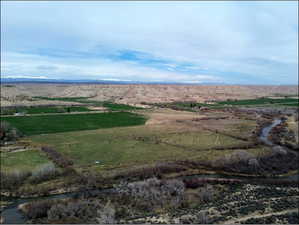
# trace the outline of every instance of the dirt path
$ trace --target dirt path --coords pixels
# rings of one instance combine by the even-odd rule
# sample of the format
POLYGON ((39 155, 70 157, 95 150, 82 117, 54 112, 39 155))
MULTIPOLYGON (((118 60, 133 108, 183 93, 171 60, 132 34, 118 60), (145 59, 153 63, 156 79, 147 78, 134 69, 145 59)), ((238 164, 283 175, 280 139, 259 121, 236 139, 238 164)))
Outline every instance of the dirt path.
POLYGON ((274 212, 270 213, 262 214, 255 213, 247 215, 248 216, 241 217, 234 219, 228 220, 221 224, 228 224, 241 223, 239 222, 245 221, 251 218, 261 218, 273 215, 282 215, 287 213, 298 212, 298 209, 289 209, 287 210, 286 210, 278 212, 274 212))
POLYGON ((33 149, 22 148, 24 149, 19 149, 10 151, 9 153, 14 153, 18 152, 29 151, 33 149))

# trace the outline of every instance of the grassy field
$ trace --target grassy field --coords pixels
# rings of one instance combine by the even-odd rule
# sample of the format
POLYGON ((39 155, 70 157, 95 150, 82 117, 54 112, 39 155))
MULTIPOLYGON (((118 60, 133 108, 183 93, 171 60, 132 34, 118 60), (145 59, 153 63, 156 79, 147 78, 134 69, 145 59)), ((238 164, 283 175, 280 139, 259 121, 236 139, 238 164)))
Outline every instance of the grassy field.
POLYGON ((278 99, 266 98, 258 98, 256 99, 237 100, 223 101, 219 102, 216 104, 227 105, 257 105, 274 104, 278 104, 294 106, 299 106, 299 104, 298 99, 290 98, 282 98, 278 99))
POLYGON ((22 112, 28 114, 33 114, 52 113, 57 113, 76 112, 82 112, 93 111, 86 107, 78 106, 71 106, 67 107, 63 106, 40 106, 36 107, 19 107, 7 109, 1 109, 1 115, 12 115, 18 112, 22 112))
POLYGON ((33 97, 33 99, 41 99, 46 100, 61 101, 77 102, 83 102, 88 99, 90 98, 88 97, 49 97, 39 96, 35 96, 37 97, 33 97))
POLYGON ((121 104, 112 103, 108 102, 104 102, 102 106, 107 108, 113 111, 126 110, 134 110, 143 109, 139 107, 134 107, 129 105, 121 104))
POLYGON ((1 171, 12 171, 16 170, 23 171, 31 171, 40 166, 43 164, 49 163, 49 161, 45 155, 45 154, 38 150, 28 150, 28 151, 5 153, 1 152, 1 171))
POLYGON ((299 107, 299 104, 298 99, 290 98, 291 97, 287 97, 285 98, 274 99, 272 98, 262 98, 252 99, 238 100, 234 100, 222 101, 214 102, 214 104, 209 104, 194 102, 178 102, 160 103, 152 104, 154 105, 165 108, 169 108, 177 110, 183 110, 192 112, 193 111, 197 111, 200 107, 216 108, 214 109, 226 107, 227 105, 234 106, 271 106, 280 107, 282 106, 299 107))
POLYGON ((223 106, 224 105, 214 104, 209 104, 193 102, 171 102, 169 103, 159 103, 153 104, 153 105, 164 108, 171 108, 171 109, 187 111, 194 112, 198 110, 198 108, 204 107, 215 108, 222 108, 223 106))
POLYGON ((296 141, 297 142, 293 144, 298 144, 299 140, 299 128, 298 121, 296 121, 294 116, 290 116, 288 117, 287 118, 287 124, 289 129, 294 132, 295 137, 296 141))
POLYGON ((80 103, 89 104, 93 106, 100 106, 105 107, 113 111, 117 111, 128 110, 126 111, 133 110, 143 109, 139 107, 135 107, 128 105, 124 104, 120 104, 106 101, 100 101, 90 100, 90 98, 88 97, 70 97, 54 98, 37 96, 33 98, 37 99, 61 101, 74 102, 80 103))
MULTIPOLYGON (((168 131, 164 131, 163 128, 150 128, 146 126, 139 126, 137 127, 126 127, 87 131, 76 132, 72 132, 61 134, 52 134, 31 136, 30 140, 39 145, 49 145, 53 146, 60 152, 66 155, 74 161, 77 168, 86 168, 99 170, 123 167, 127 167, 135 165, 151 164, 159 161, 191 159, 210 160, 232 152, 231 150, 216 150, 200 151, 200 149, 204 149, 208 147, 230 146, 239 144, 239 141, 225 136, 208 132, 174 134, 168 131), (183 148, 160 142, 165 140, 180 144, 187 148, 183 148), (196 147, 199 151, 192 151, 189 147, 196 147), (100 161, 100 164, 95 164, 95 161, 100 161)), ((249 149, 255 154, 265 153, 266 149, 249 149)))
POLYGON ((21 131, 24 135, 30 135, 52 133, 73 131, 80 130, 89 130, 102 128, 106 128, 126 126, 132 126, 137 125, 144 124, 146 120, 143 116, 127 112, 117 112, 113 113, 104 113, 82 114, 58 115, 50 115, 32 116, 10 117, 4 117, 0 119, 6 121, 21 131))
POLYGON ((219 132, 223 133, 237 137, 244 138, 248 138, 252 135, 252 131, 254 131, 255 130, 257 125, 256 121, 252 120, 240 119, 231 119, 227 120, 219 120, 201 121, 201 124, 209 128, 214 130, 218 130, 219 132))
POLYGON ((234 138, 233 138, 207 131, 200 131, 202 132, 197 132, 179 133, 169 134, 164 137, 161 138, 163 142, 175 145, 179 145, 192 148, 204 149, 216 147, 235 146, 241 144, 245 144, 246 142, 238 140, 234 138))

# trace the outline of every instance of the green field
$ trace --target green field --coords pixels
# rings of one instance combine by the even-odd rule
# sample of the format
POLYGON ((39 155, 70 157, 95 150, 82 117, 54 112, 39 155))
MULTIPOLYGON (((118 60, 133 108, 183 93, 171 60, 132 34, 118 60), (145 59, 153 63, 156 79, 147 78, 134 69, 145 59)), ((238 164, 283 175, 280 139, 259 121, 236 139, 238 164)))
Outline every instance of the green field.
POLYGON ((78 106, 37 106, 35 107, 18 107, 7 109, 1 109, 1 115, 12 115, 18 112, 22 112, 28 114, 33 114, 52 113, 57 113, 76 112, 82 112, 93 111, 86 107, 78 106))
POLYGON ((129 105, 121 104, 112 103, 108 102, 104 102, 102 106, 107 108, 113 111, 126 110, 134 110, 143 109, 139 107, 134 107, 129 105))
MULTIPOLYGON (((170 131, 159 128, 150 128, 146 126, 139 126, 137 127, 125 127, 75 132, 71 132, 60 134, 52 134, 31 136, 29 140, 39 145, 47 145, 54 146, 55 149, 73 160, 76 168, 100 169, 107 169, 129 167, 129 166, 151 164, 160 161, 168 161, 189 159, 210 160, 232 152, 231 150, 208 150, 200 151, 208 147, 216 147, 235 146, 241 143, 240 141, 223 135, 204 131, 196 133, 186 133, 174 134, 170 131), (173 144, 177 144, 181 146, 178 146, 163 143, 164 141, 173 144), (95 161, 100 161, 100 164, 95 164, 95 161), (195 148, 198 150, 191 150, 195 148)), ((255 154, 262 154, 267 149, 258 148, 248 150, 255 154)))
POLYGON ((1 171, 12 171, 16 170, 23 171, 31 171, 38 167, 42 165, 50 162, 45 155, 45 154, 38 150, 26 150, 28 151, 17 152, 7 153, 1 152, 1 171))
POLYGON ((134 110, 143 109, 139 107, 135 107, 128 105, 124 104, 120 104, 106 101, 102 101, 90 100, 89 97, 67 97, 55 98, 36 96, 38 97, 34 97, 34 99, 41 99, 46 100, 59 101, 74 102, 88 104, 94 106, 100 106, 105 107, 113 111, 132 110, 134 110))
POLYGON ((299 106, 299 104, 298 99, 290 98, 273 99, 271 98, 257 98, 259 99, 254 99, 238 100, 222 101, 217 103, 217 104, 228 105, 257 105, 274 104, 278 104, 294 106, 299 106))
POLYGON ((3 117, 0 119, 6 121, 15 127, 25 135, 30 135, 52 133, 73 131, 80 130, 89 130, 103 128, 107 128, 127 126, 131 126, 145 124, 146 118, 140 115, 127 112, 115 112, 113 113, 91 113, 87 114, 51 115, 29 116, 13 117, 3 117))
POLYGON ((49 100, 56 101, 61 101, 76 102, 80 102, 84 101, 83 102, 88 99, 90 98, 88 97, 47 97, 41 96, 37 96, 32 98, 35 99, 49 100))
POLYGON ((240 144, 244 144, 247 142, 236 139, 212 132, 207 131, 203 131, 201 132, 197 132, 179 133, 169 134, 163 137, 162 135, 161 140, 165 143, 167 143, 175 145, 185 146, 186 148, 203 149, 211 148, 216 147, 235 146, 240 144))
POLYGON ((164 108, 170 108, 176 110, 181 110, 194 112, 198 110, 198 109, 202 107, 215 108, 222 108, 228 106, 226 105, 235 106, 273 106, 277 107, 282 106, 299 107, 299 100, 297 99, 285 97, 285 98, 274 99, 272 98, 262 98, 252 99, 238 100, 234 100, 222 101, 214 102, 214 104, 210 104, 194 102, 177 102, 161 103, 157 103, 153 104, 153 105, 164 108))

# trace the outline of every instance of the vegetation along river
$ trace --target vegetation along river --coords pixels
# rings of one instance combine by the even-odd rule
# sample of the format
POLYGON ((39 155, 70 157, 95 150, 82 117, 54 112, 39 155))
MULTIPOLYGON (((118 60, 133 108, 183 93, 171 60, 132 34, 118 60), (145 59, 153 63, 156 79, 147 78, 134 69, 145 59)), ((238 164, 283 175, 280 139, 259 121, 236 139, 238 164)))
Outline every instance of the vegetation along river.
MULTIPOLYGON (((9 224, 15 224, 26 223, 27 219, 19 210, 18 207, 21 204, 27 203, 32 201, 44 199, 59 199, 70 198, 79 194, 77 193, 68 193, 64 194, 60 194, 43 197, 27 198, 12 198, 1 196, 1 199, 13 202, 2 211, 1 215, 4 220, 4 223, 9 224)), ((257 183, 267 180, 271 181, 275 180, 280 181, 286 181, 299 182, 299 174, 296 174, 287 176, 271 178, 264 178, 266 177, 256 178, 258 177, 251 178, 243 176, 222 175, 220 174, 210 174, 206 175, 202 173, 201 175, 197 175, 185 177, 186 178, 191 178, 193 177, 202 178, 228 179, 246 181, 257 183)), ((270 125, 263 128, 259 139, 269 146, 275 146, 275 144, 269 140, 269 135, 272 129, 276 126, 280 124, 282 120, 276 118, 270 125)), ((99 193, 103 193, 108 191, 113 191, 113 189, 107 189, 103 190, 94 190, 94 192, 99 193)))

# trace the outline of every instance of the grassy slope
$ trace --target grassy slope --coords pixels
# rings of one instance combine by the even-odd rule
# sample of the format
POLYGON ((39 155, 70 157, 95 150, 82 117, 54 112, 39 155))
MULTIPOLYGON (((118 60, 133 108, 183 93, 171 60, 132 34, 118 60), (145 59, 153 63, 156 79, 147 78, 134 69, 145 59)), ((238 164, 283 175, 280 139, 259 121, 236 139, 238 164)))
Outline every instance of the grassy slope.
POLYGON ((42 134, 49 133, 64 132, 80 130, 89 130, 101 128, 106 128, 137 125, 144 124, 146 120, 143 116, 131 113, 125 112, 117 112, 113 113, 105 113, 83 114, 59 115, 51 115, 33 116, 11 117, 5 117, 0 119, 9 122, 13 126, 17 128, 26 135, 42 134))
POLYGON ((1 171, 9 171, 18 170, 22 171, 27 170, 25 171, 30 171, 39 166, 46 163, 49 163, 49 160, 47 158, 41 151, 37 150, 29 150, 27 151, 11 153, 1 153, 1 171))

